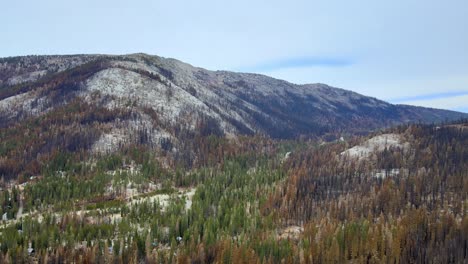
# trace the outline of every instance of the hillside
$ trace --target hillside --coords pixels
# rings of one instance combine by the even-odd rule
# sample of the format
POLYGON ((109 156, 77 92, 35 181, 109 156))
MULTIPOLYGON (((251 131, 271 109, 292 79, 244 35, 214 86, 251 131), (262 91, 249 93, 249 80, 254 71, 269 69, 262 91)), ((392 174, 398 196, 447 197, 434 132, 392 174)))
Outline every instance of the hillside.
POLYGON ((298 85, 256 74, 206 71, 175 60, 140 54, 121 56, 94 55, 17 57, 0 59, 0 212, 3 224, 0 228, 0 262, 55 263, 318 263, 418 263, 422 262, 461 263, 466 259, 467 223, 467 123, 461 120, 434 125, 401 123, 412 122, 438 122, 461 118, 467 115, 450 111, 395 105, 323 84, 298 85))
POLYGON ((19 175, 33 175, 39 173, 39 165, 52 157, 55 152, 86 152, 92 154, 106 154, 136 145, 156 150, 165 166, 180 165, 186 167, 205 165, 208 160, 205 148, 207 137, 211 135, 230 138, 253 135, 280 139, 309 138, 322 138, 333 140, 344 135, 361 134, 402 123, 415 122, 431 123, 458 119, 468 115, 450 111, 391 104, 355 93, 321 84, 296 85, 262 75, 221 71, 210 71, 194 67, 180 61, 142 54, 120 56, 98 55, 41 56, 14 57, 0 59, 0 158, 0 174, 7 178, 15 178, 19 175))
POLYGON ((285 226, 299 226, 301 231, 295 238, 308 243, 305 250, 307 262, 399 263, 465 263, 467 258, 466 249, 468 219, 466 214, 468 163, 467 147, 468 142, 467 123, 444 126, 429 126, 425 125, 401 126, 367 138, 361 138, 351 144, 345 142, 299 151, 290 157, 286 165, 289 174, 287 182, 265 208, 265 212, 277 212, 285 226))
POLYGON ((288 82, 256 74, 204 70, 176 60, 142 54, 134 54, 122 56, 88 55, 15 57, 0 59, 0 104, 2 125, 8 124, 9 120, 17 121, 27 116, 38 115, 54 109, 71 101, 77 97, 92 103, 109 109, 124 108, 134 112, 136 121, 142 124, 138 127, 132 123, 130 127, 150 130, 153 142, 162 137, 174 138, 167 126, 173 126, 181 121, 190 129, 195 128, 197 120, 210 120, 213 127, 217 132, 225 134, 252 134, 259 133, 276 138, 292 138, 300 136, 321 135, 329 133, 364 133, 377 129, 407 122, 422 122, 427 123, 458 119, 467 115, 456 112, 407 106, 394 105, 355 93, 321 84, 296 85, 288 82), (155 117, 166 125, 151 125, 155 117), (153 115, 145 114, 145 109, 152 109, 153 115))
POLYGON ((237 143, 212 135, 207 152, 213 157, 221 157, 215 164, 190 170, 161 168, 154 152, 138 148, 122 150, 115 154, 83 160, 83 153, 76 155, 60 153, 41 164, 40 174, 31 177, 23 184, 2 184, 0 199, 3 224, 0 228, 0 262, 22 260, 26 262, 149 263, 364 263, 463 263, 466 258, 466 244, 468 221, 466 214, 467 188, 467 125, 462 123, 440 126, 418 125, 398 127, 368 136, 330 143, 273 140, 255 137, 241 137, 237 143))

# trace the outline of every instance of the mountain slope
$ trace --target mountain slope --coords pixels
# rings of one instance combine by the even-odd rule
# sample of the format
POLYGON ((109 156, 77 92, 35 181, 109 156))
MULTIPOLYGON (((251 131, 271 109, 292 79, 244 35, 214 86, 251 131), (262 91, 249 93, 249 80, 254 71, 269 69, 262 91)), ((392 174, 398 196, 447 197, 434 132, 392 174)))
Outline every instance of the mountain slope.
POLYGON ((140 54, 121 56, 91 55, 56 56, 35 56, 0 59, 0 214, 2 218, 0 237, 0 263, 30 262, 149 263, 218 263, 229 262, 250 263, 365 263, 418 263, 422 262, 461 263, 466 257, 466 232, 468 225, 466 207, 468 184, 468 125, 467 121, 433 125, 418 124, 397 126, 380 131, 383 127, 406 122, 434 122, 462 118, 465 114, 441 110, 395 105, 323 84, 298 85, 256 74, 206 71, 175 60, 140 54), (274 138, 310 137, 311 140, 278 140, 274 138), (365 133, 378 129, 369 136, 347 136, 342 134, 365 133), (342 135, 346 139, 325 143, 321 139, 333 139, 342 135))
MULTIPOLYGON (((33 116, 39 116, 77 98, 107 109, 125 109, 131 112, 133 121, 120 120, 124 125, 115 123, 111 130, 116 143, 127 140, 130 135, 129 129, 148 131, 150 141, 156 144, 163 138, 177 139, 176 130, 192 131, 203 128, 207 134, 229 135, 246 134, 262 134, 277 138, 291 138, 301 136, 347 133, 364 133, 377 129, 407 122, 437 122, 467 117, 466 114, 450 111, 408 106, 393 105, 377 99, 322 84, 299 85, 257 74, 210 71, 192 66, 176 60, 142 54, 120 56, 100 55, 39 56, 16 57, 0 59, 0 118, 2 126, 33 116)), ((104 142, 109 138, 109 134, 99 139, 104 142)))

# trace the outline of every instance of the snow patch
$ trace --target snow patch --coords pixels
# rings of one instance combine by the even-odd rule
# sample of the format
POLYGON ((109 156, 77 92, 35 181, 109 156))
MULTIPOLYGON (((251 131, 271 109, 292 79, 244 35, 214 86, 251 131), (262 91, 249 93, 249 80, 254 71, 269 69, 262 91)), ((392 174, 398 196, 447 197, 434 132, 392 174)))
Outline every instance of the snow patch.
POLYGON ((368 158, 372 153, 376 152, 380 152, 387 148, 401 148, 406 149, 410 144, 406 142, 402 142, 402 137, 398 134, 383 134, 374 137, 368 140, 362 144, 353 147, 341 153, 341 155, 347 155, 351 157, 360 158, 368 158))
POLYGON ((23 74, 14 76, 10 78, 6 81, 7 85, 14 85, 26 82, 35 81, 39 79, 41 77, 47 74, 47 70, 41 70, 37 71, 29 72, 23 74))
POLYGON ((30 115, 35 116, 45 112, 46 110, 44 105, 45 105, 47 99, 43 97, 37 98, 33 91, 20 94, 16 95, 0 100, 0 113, 5 115, 6 117, 11 118, 21 114, 26 115, 30 115))
POLYGON ((384 169, 374 172, 373 176, 374 178, 385 179, 386 177, 390 177, 399 176, 400 174, 400 170, 395 168, 388 171, 384 170, 384 169))
POLYGON ((192 201, 193 197, 196 192, 196 188, 192 188, 185 190, 181 190, 176 194, 158 194, 146 197, 140 198, 141 199, 136 198, 129 202, 129 206, 144 203, 144 202, 153 203, 157 201, 159 203, 163 210, 168 206, 172 198, 173 199, 179 197, 179 198, 184 197, 186 198, 186 202, 185 207, 186 210, 190 209, 192 205, 192 201))
POLYGON ((112 129, 112 131, 111 132, 107 134, 103 134, 93 145, 91 149, 95 153, 111 153, 117 150, 119 146, 123 144, 127 141, 128 141, 128 137, 125 135, 125 131, 121 129, 112 129))
MULTIPOLYGON (((86 88, 88 92, 98 91, 104 94, 114 96, 121 99, 116 101, 120 106, 124 106, 130 102, 138 102, 138 105, 148 106, 161 113, 163 118, 174 123, 183 111, 193 112, 198 111, 203 112, 210 116, 214 117, 219 120, 222 120, 219 116, 198 99, 179 87, 169 82, 163 83, 155 79, 152 79, 132 71, 118 68, 108 68, 97 73, 86 82, 86 88)), ((111 104, 107 107, 113 107, 111 104)))
POLYGON ((167 132, 158 127, 154 127, 151 118, 147 115, 143 113, 138 113, 138 119, 127 120, 123 121, 117 121, 112 124, 112 128, 110 132, 102 135, 93 145, 91 149, 95 153, 102 153, 100 154, 111 153, 117 151, 119 147, 131 142, 136 142, 138 139, 138 132, 145 132, 147 135, 148 145, 159 146, 162 139, 167 139, 174 140, 172 136, 167 132))

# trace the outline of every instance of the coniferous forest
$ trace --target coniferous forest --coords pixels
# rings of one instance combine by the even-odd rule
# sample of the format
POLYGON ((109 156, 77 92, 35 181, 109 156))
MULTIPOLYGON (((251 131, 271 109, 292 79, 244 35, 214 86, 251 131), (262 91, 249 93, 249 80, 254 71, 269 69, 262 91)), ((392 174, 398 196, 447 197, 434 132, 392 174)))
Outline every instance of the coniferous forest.
POLYGON ((468 0, 442 1, 431 0, 355 1, 304 0, 300 1, 205 0, 197 1, 129 0, 67 1, 52 0, 38 1, 0 1, 0 264, 299 264, 468 264, 468 0))
POLYGON ((218 134, 201 120, 198 134, 187 134, 193 144, 185 146, 188 154, 173 155, 162 150, 156 154, 145 142, 122 146, 116 153, 93 155, 86 151, 88 145, 105 127, 106 120, 131 116, 131 112, 98 110, 77 101, 42 117, 40 122, 33 118, 26 122, 0 129, 0 173, 2 177, 0 199, 0 263, 326 263, 465 263, 468 258, 468 127, 465 121, 441 125, 403 125, 366 136, 327 141, 320 139, 279 140, 261 136, 242 136, 231 140, 218 134), (400 144, 382 144, 366 151, 350 152, 371 139, 384 135, 399 137, 400 144), (73 114, 74 109, 79 109, 79 115, 73 114), (78 133, 84 126, 86 133, 78 133), (80 123, 79 129, 71 124, 80 123), (51 124, 42 130, 45 123, 51 124))
POLYGON ((465 114, 451 111, 391 104, 355 93, 321 84, 297 85, 260 75, 204 70, 175 60, 140 54, 124 56, 88 55, 60 56, 31 56, 0 59, 0 263, 392 263, 466 263, 468 259, 468 122, 465 114))

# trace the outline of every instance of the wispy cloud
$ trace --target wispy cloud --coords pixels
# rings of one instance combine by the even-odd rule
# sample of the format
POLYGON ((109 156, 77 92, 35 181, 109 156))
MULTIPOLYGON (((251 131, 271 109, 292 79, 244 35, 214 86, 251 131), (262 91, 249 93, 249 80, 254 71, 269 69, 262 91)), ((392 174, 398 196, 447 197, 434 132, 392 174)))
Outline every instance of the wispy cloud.
MULTIPOLYGON (((453 92, 449 92, 437 93, 420 95, 408 97, 402 97, 389 100, 393 103, 403 103, 413 101, 420 101, 433 100, 446 98, 464 96, 464 95, 468 95, 468 91, 451 91, 453 92)), ((467 105, 468 107, 468 103, 467 101, 467 105)))
POLYGON ((401 103, 411 105, 421 106, 428 107, 444 109, 448 109, 468 113, 468 91, 466 92, 450 93, 446 93, 429 95, 407 98, 406 100, 402 100, 398 102, 392 101, 394 103, 401 103))
POLYGON ((305 56, 303 57, 295 57, 279 59, 266 62, 251 66, 241 67, 240 70, 245 71, 256 71, 267 72, 284 69, 295 68, 321 67, 343 67, 351 65, 355 62, 350 59, 345 58, 331 57, 317 57, 305 56))
POLYGON ((451 110, 462 112, 467 113, 468 113, 468 107, 458 107, 460 108, 455 108, 451 110))

